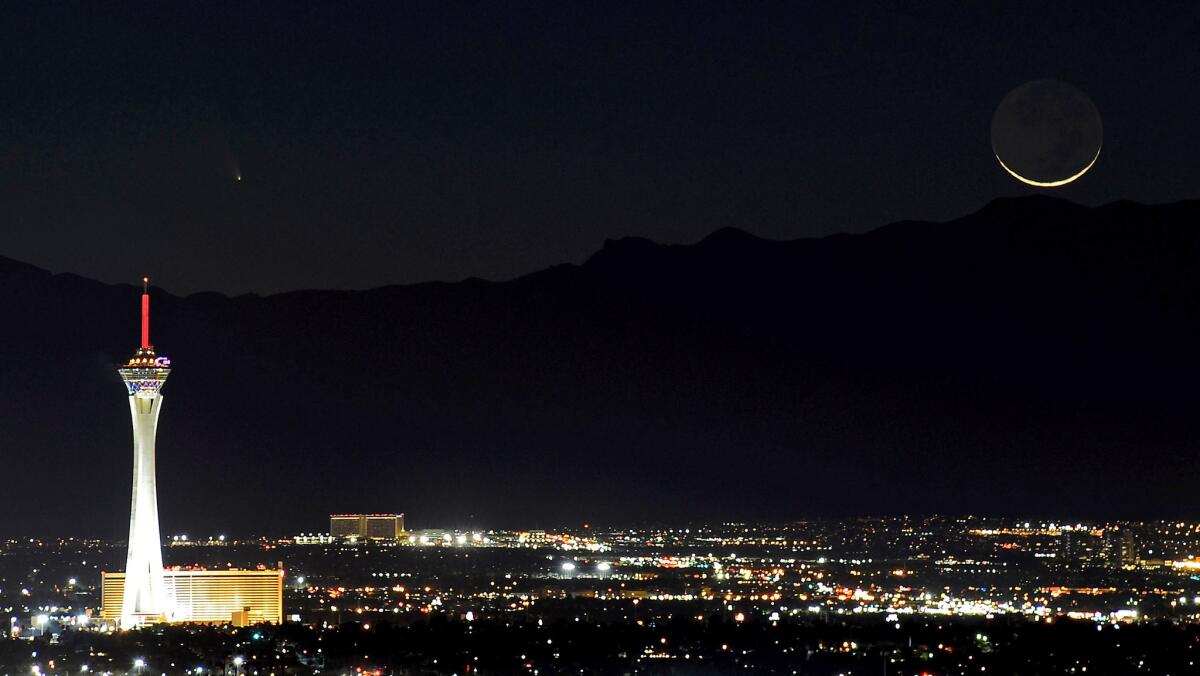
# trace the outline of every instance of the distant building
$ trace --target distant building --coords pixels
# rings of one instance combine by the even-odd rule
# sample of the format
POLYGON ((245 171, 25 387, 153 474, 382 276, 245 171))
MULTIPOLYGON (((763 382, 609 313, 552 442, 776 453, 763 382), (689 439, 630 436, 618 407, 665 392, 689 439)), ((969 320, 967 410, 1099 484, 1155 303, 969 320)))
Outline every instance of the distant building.
MULTIPOLYGON (((240 626, 265 622, 279 624, 283 618, 282 592, 284 572, 280 570, 181 570, 165 569, 163 573, 168 607, 167 616, 171 622, 230 623, 240 626)), ((102 600, 101 619, 113 621, 120 619, 126 575, 120 572, 103 572, 102 577, 102 600)))
POLYGON ((1121 530, 1119 550, 1120 554, 1120 559, 1122 567, 1132 568, 1138 566, 1140 559, 1140 550, 1134 532, 1130 529, 1126 528, 1121 530))
POLYGON ((330 534, 335 537, 354 537, 361 536, 365 530, 365 524, 363 520, 363 515, 330 515, 330 534))
POLYGON ((330 534, 335 537, 393 540, 398 538, 405 533, 404 514, 335 514, 330 516, 330 534))
POLYGON ((538 547, 546 545, 548 540, 545 530, 531 530, 518 533, 518 542, 524 546, 538 547))
POLYGON ((430 546, 434 545, 443 546, 489 546, 493 544, 491 540, 484 537, 482 533, 474 532, 451 531, 440 529, 427 529, 408 533, 407 543, 413 545, 430 546))
POLYGON ((366 515, 364 533, 367 538, 378 539, 396 539, 405 531, 403 515, 366 515))
POLYGON ((448 545, 453 544, 453 533, 441 529, 426 529, 415 532, 411 537, 413 544, 426 545, 448 545))

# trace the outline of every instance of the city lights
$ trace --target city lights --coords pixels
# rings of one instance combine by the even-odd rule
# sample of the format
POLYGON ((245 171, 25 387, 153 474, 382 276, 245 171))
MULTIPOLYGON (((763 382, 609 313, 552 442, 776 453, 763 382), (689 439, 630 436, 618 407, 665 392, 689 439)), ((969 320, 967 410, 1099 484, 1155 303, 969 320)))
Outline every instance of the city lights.
MULTIPOLYGON (((889 632, 907 632, 916 619, 962 622, 1085 623, 1099 636, 1139 622, 1200 623, 1200 583, 1189 563, 1200 555, 1200 524, 1032 524, 980 518, 904 517, 863 520, 818 520, 776 525, 749 524, 569 531, 480 531, 478 539, 464 532, 430 530, 431 545, 419 545, 406 533, 393 538, 332 537, 320 545, 294 539, 197 540, 184 551, 212 563, 213 569, 168 567, 163 573, 181 616, 200 598, 219 598, 194 587, 200 580, 254 576, 263 583, 260 598, 247 586, 234 594, 244 605, 218 606, 204 621, 231 641, 229 669, 253 671, 236 629, 252 623, 254 630, 240 638, 254 643, 256 654, 275 644, 276 656, 311 666, 307 656, 275 641, 272 624, 284 619, 317 635, 352 626, 373 637, 378 620, 401 624, 443 616, 484 632, 512 622, 550 632, 556 620, 595 628, 621 622, 648 631, 681 616, 702 626, 716 616, 735 627, 770 627, 793 632, 811 622, 888 627, 889 632), (1108 584, 1069 584, 1080 570, 1108 584), (295 572, 285 588, 279 562, 295 572), (1139 580, 1156 580, 1158 592, 1148 592, 1139 580), (438 573, 462 570, 451 584, 438 573), (604 550, 603 558, 592 558, 591 550, 604 550)), ((0 566, 51 550, 64 567, 44 570, 45 580, 9 570, 7 578, 30 579, 29 586, 11 591, 11 637, 49 642, 65 632, 111 632, 119 620, 123 573, 102 573, 100 591, 81 575, 73 586, 53 583, 67 578, 65 567, 112 557, 119 544, 60 541, 1 543, 0 566), (76 599, 103 598, 99 617, 76 599)), ((693 661, 724 653, 751 661, 750 654, 695 644, 678 650, 658 634, 653 650, 630 659, 693 661)), ((38 665, 44 673, 81 673, 84 656, 91 672, 122 671, 107 655, 83 654, 70 669, 50 668, 45 653, 22 666, 38 665)), ((964 635, 980 656, 1004 647, 996 625, 986 624, 964 635)), ((870 639, 856 635, 827 649, 842 655, 871 654, 870 639)), ((780 641, 781 658, 798 646, 780 641)), ((158 664, 159 653, 137 658, 158 664)), ((205 631, 183 624, 181 631, 205 631)))

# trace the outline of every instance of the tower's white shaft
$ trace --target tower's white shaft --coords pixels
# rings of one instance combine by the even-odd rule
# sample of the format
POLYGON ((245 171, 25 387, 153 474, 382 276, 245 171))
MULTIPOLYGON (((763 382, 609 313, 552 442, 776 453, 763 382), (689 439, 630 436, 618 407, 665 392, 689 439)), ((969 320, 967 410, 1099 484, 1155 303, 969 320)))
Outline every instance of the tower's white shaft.
POLYGON ((127 628, 170 616, 169 600, 164 581, 157 503, 155 472, 155 443, 157 424, 163 400, 162 395, 156 392, 151 397, 144 394, 129 396, 134 442, 133 483, 126 574, 122 606, 122 626, 127 628))

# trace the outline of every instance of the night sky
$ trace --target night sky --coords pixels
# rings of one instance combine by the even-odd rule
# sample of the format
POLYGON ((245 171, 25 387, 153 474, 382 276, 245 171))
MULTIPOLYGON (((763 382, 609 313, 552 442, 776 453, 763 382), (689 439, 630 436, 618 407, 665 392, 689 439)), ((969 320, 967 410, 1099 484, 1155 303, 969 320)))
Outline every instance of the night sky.
POLYGON ((170 3, 138 5, 35 3, 0 17, 0 255, 109 282, 134 280, 147 272, 169 291, 275 292, 304 288, 351 288, 470 277, 505 279, 563 262, 580 262, 611 238, 634 234, 665 242, 692 242, 725 225, 773 239, 869 229, 899 219, 949 219, 973 211, 995 197, 1030 193, 1004 173, 990 154, 988 124, 1003 95, 1027 80, 1057 77, 1088 93, 1104 118, 1104 151, 1090 174, 1055 194, 1090 206, 1122 199, 1161 203, 1198 196, 1200 8, 1196 3, 955 3, 836 3, 519 6, 507 3, 170 3))

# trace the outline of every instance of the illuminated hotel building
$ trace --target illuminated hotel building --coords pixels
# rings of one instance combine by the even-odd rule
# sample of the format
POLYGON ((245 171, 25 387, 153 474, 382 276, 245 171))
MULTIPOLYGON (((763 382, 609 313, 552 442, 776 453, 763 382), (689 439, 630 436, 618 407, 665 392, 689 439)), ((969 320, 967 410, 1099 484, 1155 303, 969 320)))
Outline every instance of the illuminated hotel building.
POLYGON ((330 515, 330 534, 335 537, 352 537, 361 535, 363 530, 362 515, 330 515))
MULTIPOLYGON (((282 592, 284 572, 280 570, 202 570, 168 569, 162 572, 168 594, 173 601, 173 622, 230 623, 241 626, 265 622, 279 624, 283 618, 282 592)), ((102 603, 101 618, 109 621, 119 619, 123 602, 126 578, 125 573, 102 573, 102 603)))
POLYGON ((129 584, 123 585, 120 615, 120 627, 131 628, 146 623, 172 619, 173 614, 164 580, 156 493, 155 446, 157 424, 163 401, 161 389, 170 372, 170 359, 157 355, 150 342, 148 278, 144 280, 141 308, 141 344, 135 355, 118 371, 127 388, 133 431, 133 479, 130 523, 125 577, 129 580, 129 584))
POLYGON ((405 531, 403 514, 335 514, 330 516, 330 534, 335 537, 349 537, 375 539, 398 539, 405 531))

